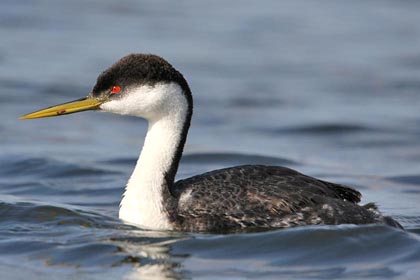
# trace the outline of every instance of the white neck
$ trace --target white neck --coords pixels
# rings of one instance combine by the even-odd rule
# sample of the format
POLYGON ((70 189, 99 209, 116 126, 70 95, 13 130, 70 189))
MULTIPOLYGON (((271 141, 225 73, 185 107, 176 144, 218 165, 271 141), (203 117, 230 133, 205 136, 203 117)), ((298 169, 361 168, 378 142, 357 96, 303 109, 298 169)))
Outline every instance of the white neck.
POLYGON ((143 227, 154 229, 168 230, 173 229, 170 223, 167 206, 173 198, 170 193, 165 177, 168 173, 174 161, 176 153, 180 145, 184 124, 186 120, 188 112, 188 104, 179 86, 168 88, 166 86, 165 91, 171 90, 176 92, 171 92, 170 102, 171 106, 165 106, 165 112, 161 114, 153 114, 153 118, 149 119, 149 125, 143 148, 133 173, 128 181, 124 195, 120 205, 119 218, 127 222, 139 225, 143 227))

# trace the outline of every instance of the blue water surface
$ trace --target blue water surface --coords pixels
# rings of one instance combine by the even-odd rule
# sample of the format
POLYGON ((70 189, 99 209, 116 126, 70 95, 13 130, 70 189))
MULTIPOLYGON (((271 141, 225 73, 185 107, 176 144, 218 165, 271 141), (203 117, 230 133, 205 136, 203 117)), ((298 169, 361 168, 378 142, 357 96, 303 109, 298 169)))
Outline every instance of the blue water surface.
POLYGON ((43 1, 5 0, 0 5, 0 279, 363 279, 419 279, 420 265, 420 1, 175 1, 94 0, 90 1, 43 1), (242 164, 284 165, 318 178, 352 186, 364 193, 363 203, 376 202, 384 213, 397 219, 407 230, 402 231, 379 225, 358 226, 350 225, 306 227, 266 232, 223 235, 147 231, 118 221, 118 206, 126 181, 131 173, 143 142, 147 124, 140 119, 95 112, 31 121, 18 121, 19 116, 40 108, 86 96, 99 73, 127 53, 156 53, 169 60, 188 80, 195 98, 194 116, 178 179, 218 168, 242 164))

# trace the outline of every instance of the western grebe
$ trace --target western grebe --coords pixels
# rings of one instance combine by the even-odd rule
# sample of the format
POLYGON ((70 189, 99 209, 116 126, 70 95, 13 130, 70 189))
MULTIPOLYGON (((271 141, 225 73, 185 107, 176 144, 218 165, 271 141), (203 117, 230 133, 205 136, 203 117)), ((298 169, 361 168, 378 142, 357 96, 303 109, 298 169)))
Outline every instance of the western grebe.
POLYGON ((34 112, 21 117, 21 119, 28 119, 57 116, 88 110, 100 110, 113 113, 140 117, 148 120, 148 129, 142 150, 134 170, 127 184, 120 206, 119 217, 125 221, 148 229, 202 232, 231 232, 323 224, 331 225, 342 224, 384 224, 401 228, 399 224, 390 217, 382 216, 373 202, 363 206, 357 204, 362 196, 359 192, 349 187, 320 180, 307 176, 286 167, 254 165, 239 166, 213 171, 175 182, 175 177, 182 154, 190 124, 193 108, 192 95, 188 84, 181 73, 159 56, 147 54, 131 54, 122 58, 99 76, 95 85, 87 97, 34 112))

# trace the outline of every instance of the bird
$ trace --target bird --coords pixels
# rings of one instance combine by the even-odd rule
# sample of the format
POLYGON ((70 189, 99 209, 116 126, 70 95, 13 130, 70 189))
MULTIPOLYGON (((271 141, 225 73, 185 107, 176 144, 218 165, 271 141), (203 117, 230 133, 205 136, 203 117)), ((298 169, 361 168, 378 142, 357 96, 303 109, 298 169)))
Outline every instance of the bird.
POLYGON ((193 97, 189 86, 184 76, 162 57, 152 54, 129 54, 120 59, 99 75, 93 88, 86 97, 43 109, 20 117, 22 119, 29 119, 59 116, 89 110, 98 110, 123 115, 128 115, 142 118, 148 121, 148 129, 139 158, 125 188, 120 204, 119 217, 122 221, 146 229, 154 230, 213 233, 227 233, 260 231, 301 226, 352 224, 359 225, 380 224, 402 229, 401 225, 391 217, 382 215, 374 203, 360 205, 361 193, 350 187, 317 179, 303 174, 287 167, 258 165, 243 165, 216 170, 175 181, 175 177, 179 166, 191 121, 193 110, 193 97))

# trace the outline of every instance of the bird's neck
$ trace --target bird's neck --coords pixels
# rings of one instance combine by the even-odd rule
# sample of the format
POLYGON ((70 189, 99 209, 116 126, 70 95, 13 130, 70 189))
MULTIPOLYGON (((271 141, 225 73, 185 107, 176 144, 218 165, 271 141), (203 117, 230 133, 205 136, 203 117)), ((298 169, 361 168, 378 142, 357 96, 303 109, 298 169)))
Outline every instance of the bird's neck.
POLYGON ((175 198, 172 196, 171 191, 182 153, 191 119, 192 110, 188 104, 178 105, 173 112, 155 120, 149 120, 149 125, 143 148, 133 173, 129 180, 120 206, 120 210, 119 214, 120 218, 128 222, 148 228, 159 229, 172 229, 171 222, 175 203, 175 198))

